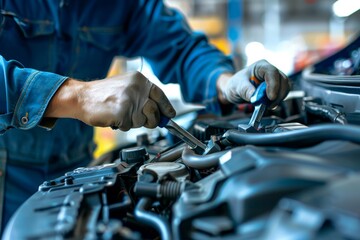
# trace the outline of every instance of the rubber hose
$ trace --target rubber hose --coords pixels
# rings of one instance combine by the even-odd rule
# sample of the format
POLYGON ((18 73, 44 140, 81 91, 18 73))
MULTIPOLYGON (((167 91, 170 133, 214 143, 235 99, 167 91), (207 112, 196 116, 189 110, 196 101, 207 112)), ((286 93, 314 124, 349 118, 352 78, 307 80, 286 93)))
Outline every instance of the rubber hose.
POLYGON ((219 158, 224 155, 225 151, 218 152, 206 155, 199 155, 194 152, 194 151, 187 147, 183 150, 182 157, 183 163, 192 168, 199 169, 203 169, 211 167, 218 165, 219 161, 219 158))
POLYGON ((228 130, 223 136, 225 139, 224 143, 229 142, 239 145, 247 145, 268 146, 291 147, 297 147, 310 146, 328 140, 342 140, 349 141, 355 143, 360 144, 360 126, 350 125, 324 124, 320 125, 298 130, 279 133, 263 133, 246 133, 240 132, 236 130, 228 130))
POLYGON ((169 150, 159 154, 159 156, 158 156, 151 161, 153 162, 173 162, 180 158, 183 150, 186 146, 185 142, 169 150))
POLYGON ((171 234, 170 227, 165 218, 162 217, 147 211, 149 209, 150 209, 153 202, 150 198, 141 198, 135 208, 135 217, 138 221, 150 226, 154 228, 160 233, 161 239, 166 240, 172 239, 171 234))
POLYGON ((178 198, 181 195, 182 191, 184 182, 167 181, 167 182, 162 183, 160 186, 160 191, 161 195, 165 198, 174 199, 178 198))
POLYGON ((318 115, 328 119, 333 122, 343 124, 343 125, 347 123, 347 119, 345 118, 344 114, 329 106, 324 105, 320 105, 312 103, 305 103, 305 107, 306 111, 315 115, 318 115))

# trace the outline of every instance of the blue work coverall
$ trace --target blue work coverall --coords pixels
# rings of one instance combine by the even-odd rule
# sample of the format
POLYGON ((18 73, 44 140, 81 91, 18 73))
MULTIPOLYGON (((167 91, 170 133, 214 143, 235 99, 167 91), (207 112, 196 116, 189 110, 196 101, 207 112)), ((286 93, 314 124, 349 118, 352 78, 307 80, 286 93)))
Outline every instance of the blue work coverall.
POLYGON ((80 166, 85 166, 92 158, 92 153, 95 147, 93 141, 93 128, 79 121, 71 119, 59 119, 51 131, 41 127, 44 112, 51 98, 67 77, 88 81, 105 78, 114 56, 121 55, 127 57, 143 56, 151 65, 154 72, 163 83, 180 83, 183 96, 186 101, 205 104, 210 111, 219 112, 219 106, 216 95, 216 80, 221 73, 234 71, 231 60, 207 43, 206 37, 202 34, 192 32, 181 14, 167 7, 159 0, 1 0, 0 5, 0 158, 0 204, 2 220, 2 228, 19 205, 35 192, 40 184, 45 180, 61 176, 65 172, 80 166))

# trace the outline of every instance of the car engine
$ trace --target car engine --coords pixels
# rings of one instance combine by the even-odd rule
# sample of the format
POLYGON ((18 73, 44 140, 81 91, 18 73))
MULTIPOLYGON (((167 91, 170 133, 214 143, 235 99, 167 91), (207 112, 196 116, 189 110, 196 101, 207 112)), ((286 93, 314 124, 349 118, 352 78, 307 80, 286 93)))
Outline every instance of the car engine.
POLYGON ((4 234, 3 239, 210 239, 360 239, 360 138, 360 79, 359 75, 360 53, 360 37, 340 51, 318 63, 290 77, 293 83, 292 90, 287 98, 275 109, 267 109, 258 129, 249 128, 248 124, 253 108, 251 104, 241 104, 231 115, 224 117, 209 116, 196 119, 188 130, 207 146, 205 152, 200 155, 181 141, 161 136, 152 141, 145 135, 138 136, 137 143, 113 151, 110 158, 93 166, 75 169, 58 178, 44 182, 36 193, 23 204, 10 221, 4 234))

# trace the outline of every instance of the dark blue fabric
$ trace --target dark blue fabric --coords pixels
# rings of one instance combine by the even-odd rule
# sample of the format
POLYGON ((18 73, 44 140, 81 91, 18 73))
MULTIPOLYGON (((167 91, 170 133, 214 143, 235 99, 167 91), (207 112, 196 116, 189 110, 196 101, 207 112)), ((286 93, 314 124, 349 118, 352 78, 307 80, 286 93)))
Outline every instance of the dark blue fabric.
POLYGON ((1 3, 0 27, 0 133, 4 133, 0 138, 0 148, 7 151, 8 161, 11 166, 7 176, 13 182, 17 180, 16 173, 28 168, 29 172, 23 171, 22 175, 29 175, 26 179, 20 178, 18 183, 6 188, 7 199, 6 216, 10 215, 25 198, 21 192, 25 189, 19 187, 23 181, 28 181, 26 187, 31 192, 36 190, 36 186, 48 177, 47 171, 54 171, 57 175, 61 175, 79 162, 83 163, 90 160, 94 145, 92 141, 93 133, 92 128, 76 120, 58 120, 54 128, 50 131, 37 127, 52 96, 68 76, 86 81, 105 78, 114 55, 122 55, 128 57, 142 56, 146 58, 161 81, 165 83, 179 83, 185 100, 191 102, 206 104, 208 110, 219 113, 220 109, 216 96, 216 80, 220 73, 234 71, 230 59, 208 44, 206 38, 203 34, 192 32, 182 16, 177 12, 164 6, 163 2, 159 0, 40 0, 3 0, 1 3), (36 177, 36 181, 30 180, 35 171, 46 172, 36 177), (8 204, 18 196, 22 196, 16 204, 8 204))

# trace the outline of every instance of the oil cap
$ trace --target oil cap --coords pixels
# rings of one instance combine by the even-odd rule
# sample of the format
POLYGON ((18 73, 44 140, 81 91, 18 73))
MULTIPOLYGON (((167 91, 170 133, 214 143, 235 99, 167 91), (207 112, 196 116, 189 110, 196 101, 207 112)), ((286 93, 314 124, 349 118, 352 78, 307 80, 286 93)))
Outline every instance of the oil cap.
POLYGON ((158 179, 161 179, 164 175, 169 174, 170 174, 179 181, 184 181, 188 179, 189 177, 189 173, 187 169, 184 164, 173 162, 157 162, 153 163, 148 163, 141 166, 137 172, 138 176, 139 179, 143 174, 145 170, 150 170, 156 173, 158 177, 158 179))
POLYGON ((149 155, 146 150, 145 147, 135 147, 131 148, 127 148, 122 150, 121 149, 120 156, 121 161, 125 162, 129 164, 142 163, 147 160, 149 159, 149 155))

